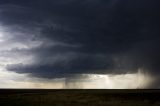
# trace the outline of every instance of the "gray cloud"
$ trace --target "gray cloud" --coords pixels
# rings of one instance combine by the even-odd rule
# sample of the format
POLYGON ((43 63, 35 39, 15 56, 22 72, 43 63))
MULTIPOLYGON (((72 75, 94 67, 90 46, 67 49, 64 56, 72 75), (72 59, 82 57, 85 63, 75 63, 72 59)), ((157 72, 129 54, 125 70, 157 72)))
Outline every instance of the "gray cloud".
POLYGON ((109 73, 113 74, 132 73, 137 72, 138 68, 142 68, 154 75, 159 73, 159 54, 160 50, 159 45, 159 31, 160 23, 158 14, 159 10, 158 1, 140 0, 95 0, 94 1, 88 0, 67 0, 56 1, 48 0, 44 2, 43 0, 35 1, 22 1, 14 0, 16 1, 5 2, 1 2, 2 11, 0 11, 2 24, 13 29, 13 25, 15 29, 10 31, 13 35, 12 42, 19 42, 22 44, 31 45, 26 49, 17 48, 16 52, 28 53, 34 56, 34 63, 30 64, 24 64, 23 62, 20 64, 8 64, 6 68, 11 71, 14 71, 18 73, 29 73, 34 76, 39 77, 51 78, 62 77, 66 77, 71 74, 91 74, 95 73, 100 74, 109 73), (19 34, 13 34, 17 32, 22 32, 19 34))

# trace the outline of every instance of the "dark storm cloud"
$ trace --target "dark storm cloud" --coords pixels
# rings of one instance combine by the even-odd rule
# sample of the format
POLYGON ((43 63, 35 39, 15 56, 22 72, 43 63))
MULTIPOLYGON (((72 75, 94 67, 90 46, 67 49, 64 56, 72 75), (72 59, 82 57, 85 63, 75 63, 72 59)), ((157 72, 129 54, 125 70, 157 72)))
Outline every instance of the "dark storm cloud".
MULTIPOLYGON (((65 77, 69 74, 102 73, 111 73, 115 74, 136 72, 140 67, 154 74, 159 72, 160 59, 159 56, 160 52, 159 43, 160 39, 159 35, 160 33, 159 29, 160 27, 159 4, 158 0, 153 1, 145 0, 62 0, 58 1, 48 0, 26 0, 5 1, 1 0, 1 6, 2 10, 0 14, 1 19, 3 24, 8 25, 15 25, 20 26, 31 31, 34 29, 34 36, 26 35, 30 40, 35 41, 40 41, 43 43, 37 47, 26 50, 26 52, 32 53, 35 57, 35 63, 27 65, 23 64, 17 65, 16 64, 8 65, 7 69, 19 73, 30 73, 35 76, 53 78, 61 76, 61 77, 65 77)), ((15 38, 19 38, 16 35, 15 38)))

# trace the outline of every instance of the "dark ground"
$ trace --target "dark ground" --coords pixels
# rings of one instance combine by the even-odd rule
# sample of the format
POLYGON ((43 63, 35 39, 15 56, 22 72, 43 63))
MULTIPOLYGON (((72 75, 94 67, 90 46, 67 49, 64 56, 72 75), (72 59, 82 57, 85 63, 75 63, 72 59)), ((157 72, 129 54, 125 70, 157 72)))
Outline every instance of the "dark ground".
POLYGON ((0 92, 0 106, 67 106, 65 105, 70 106, 160 106, 160 90, 75 90, 71 89, 61 90, 53 90, 49 89, 45 90, 39 89, 1 89, 0 92))

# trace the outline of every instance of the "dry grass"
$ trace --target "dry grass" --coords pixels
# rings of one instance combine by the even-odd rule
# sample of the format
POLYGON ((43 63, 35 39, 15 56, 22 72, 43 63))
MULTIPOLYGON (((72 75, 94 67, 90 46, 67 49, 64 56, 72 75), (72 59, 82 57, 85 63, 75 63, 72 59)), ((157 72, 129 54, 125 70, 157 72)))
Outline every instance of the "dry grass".
POLYGON ((116 90, 44 90, 38 91, 32 90, 20 91, 17 90, 13 91, 8 91, 10 92, 4 91, 6 92, 1 93, 0 98, 0 106, 160 106, 160 102, 159 91, 151 92, 147 91, 143 92, 144 91, 139 92, 135 91, 130 92, 126 91, 119 91, 117 92, 116 90))

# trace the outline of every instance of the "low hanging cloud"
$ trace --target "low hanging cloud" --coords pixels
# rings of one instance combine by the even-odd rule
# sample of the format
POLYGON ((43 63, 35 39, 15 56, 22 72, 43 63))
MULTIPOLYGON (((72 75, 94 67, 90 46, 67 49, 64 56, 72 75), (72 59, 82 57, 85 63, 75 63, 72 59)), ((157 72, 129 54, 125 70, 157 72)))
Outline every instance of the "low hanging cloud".
MULTIPOLYGON (((8 45, 3 50, 9 49, 8 52, 11 53, 28 54, 34 58, 32 62, 24 62, 8 64, 6 65, 6 69, 18 73, 28 73, 32 76, 44 78, 65 78, 80 74, 114 74, 114 75, 130 73, 136 73, 138 69, 142 68, 159 79, 160 48, 159 46, 160 36, 159 38, 160 30, 159 32, 160 23, 158 14, 160 9, 158 5, 160 1, 138 0, 66 0, 55 1, 51 0, 42 1, 42 0, 29 1, 21 0, 23 1, 15 0, 14 2, 9 0, 5 1, 0 1, 0 22, 2 26, 7 28, 9 38, 2 43, 8 45), (16 46, 8 46, 13 44, 16 46)), ((27 56, 23 57, 27 59, 27 56)))

